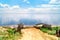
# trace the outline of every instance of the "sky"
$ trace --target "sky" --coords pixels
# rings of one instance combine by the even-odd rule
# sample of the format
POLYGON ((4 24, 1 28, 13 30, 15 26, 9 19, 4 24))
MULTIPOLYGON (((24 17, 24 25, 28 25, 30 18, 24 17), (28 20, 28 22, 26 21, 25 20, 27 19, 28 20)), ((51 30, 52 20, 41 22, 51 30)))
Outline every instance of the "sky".
POLYGON ((51 24, 60 25, 60 0, 0 0, 0 25, 4 25, 7 24, 5 25, 10 24, 17 24, 21 22, 26 23, 24 24, 28 24, 41 23, 46 23, 51 24))

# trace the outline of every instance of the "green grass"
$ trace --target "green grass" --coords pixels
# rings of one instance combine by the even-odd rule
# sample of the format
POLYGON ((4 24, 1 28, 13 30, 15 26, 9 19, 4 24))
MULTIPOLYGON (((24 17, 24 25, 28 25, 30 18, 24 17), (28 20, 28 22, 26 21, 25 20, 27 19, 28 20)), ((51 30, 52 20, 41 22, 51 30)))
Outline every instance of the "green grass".
POLYGON ((40 30, 51 35, 55 35, 56 34, 56 30, 60 29, 60 27, 52 27, 52 30, 50 30, 47 28, 40 28, 40 30))
POLYGON ((21 38, 21 34, 18 32, 14 33, 15 29, 14 30, 10 28, 8 30, 3 32, 1 30, 0 33, 0 40, 16 40, 21 38))
POLYGON ((46 28, 40 28, 40 30, 42 30, 44 32, 48 32, 48 29, 46 28))

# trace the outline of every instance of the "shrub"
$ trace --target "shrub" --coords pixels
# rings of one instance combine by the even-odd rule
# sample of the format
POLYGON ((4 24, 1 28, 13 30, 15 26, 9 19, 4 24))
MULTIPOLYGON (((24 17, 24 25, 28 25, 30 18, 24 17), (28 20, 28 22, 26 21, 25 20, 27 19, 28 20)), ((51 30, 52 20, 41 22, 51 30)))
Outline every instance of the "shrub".
POLYGON ((48 28, 40 28, 40 30, 44 31, 42 32, 47 32, 48 30, 48 28))
POLYGON ((1 32, 0 35, 1 33, 0 38, 0 40, 17 40, 19 38, 20 40, 21 34, 19 34, 19 32, 14 33, 15 31, 15 29, 7 28, 9 29, 5 32, 1 32))
POLYGON ((56 33, 57 28, 52 28, 52 30, 51 30, 47 28, 40 28, 40 30, 51 35, 55 35, 56 33))

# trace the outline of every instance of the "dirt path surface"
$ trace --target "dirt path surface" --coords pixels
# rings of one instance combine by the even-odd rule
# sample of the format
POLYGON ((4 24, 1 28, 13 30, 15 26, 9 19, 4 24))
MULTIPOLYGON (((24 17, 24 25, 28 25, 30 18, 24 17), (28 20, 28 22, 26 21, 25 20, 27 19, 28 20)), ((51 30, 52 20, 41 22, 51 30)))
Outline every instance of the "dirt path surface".
POLYGON ((49 35, 45 33, 44 33, 38 29, 34 28, 29 28, 25 29, 22 29, 22 35, 23 35, 20 40, 58 40, 57 37, 49 35))

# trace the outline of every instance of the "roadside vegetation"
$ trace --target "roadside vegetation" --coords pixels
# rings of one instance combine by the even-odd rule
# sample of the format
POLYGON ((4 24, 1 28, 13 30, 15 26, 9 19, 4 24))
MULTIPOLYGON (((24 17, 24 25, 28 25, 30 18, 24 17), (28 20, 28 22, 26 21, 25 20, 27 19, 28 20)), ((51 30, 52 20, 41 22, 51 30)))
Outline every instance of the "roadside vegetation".
POLYGON ((16 29, 9 28, 5 28, 1 27, 0 30, 0 40, 16 40, 21 38, 21 34, 18 32, 15 33, 15 31, 16 29))
POLYGON ((42 28, 41 26, 40 30, 51 35, 55 35, 56 34, 56 30, 60 29, 60 27, 52 27, 52 29, 51 30, 47 28, 42 28))
MULTIPOLYGON (((47 28, 42 28, 41 26, 40 30, 44 32, 49 34, 50 35, 55 35, 56 37, 56 30, 58 30, 59 29, 60 31, 60 27, 56 26, 58 27, 52 27, 52 30, 51 30, 47 28)), ((58 37, 58 40, 60 40, 60 37, 58 37)))

